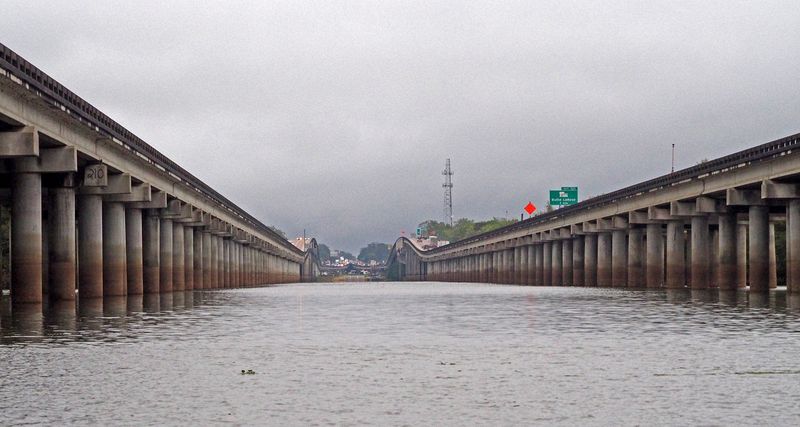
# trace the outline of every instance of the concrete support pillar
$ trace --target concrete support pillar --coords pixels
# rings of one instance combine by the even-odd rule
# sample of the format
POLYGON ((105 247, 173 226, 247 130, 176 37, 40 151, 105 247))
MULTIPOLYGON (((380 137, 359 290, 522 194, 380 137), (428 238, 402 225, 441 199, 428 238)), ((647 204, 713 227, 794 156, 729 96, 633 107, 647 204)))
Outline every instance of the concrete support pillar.
POLYGON ((613 287, 623 287, 627 286, 627 266, 629 261, 628 256, 627 230, 614 230, 612 233, 612 276, 611 283, 613 287))
POLYGON ((735 213, 727 213, 719 215, 719 243, 717 257, 717 281, 720 290, 734 290, 738 288, 737 277, 737 251, 736 230, 737 226, 735 213))
POLYGON ((602 232, 597 234, 597 286, 604 287, 610 287, 612 284, 613 255, 612 242, 612 232, 602 232))
POLYGON ((54 188, 50 190, 49 223, 49 234, 56 237, 49 242, 49 276, 54 279, 50 282, 49 298, 54 301, 74 300, 76 285, 76 234, 75 215, 76 201, 74 188, 54 188))
POLYGON ((664 241, 662 231, 663 228, 661 224, 646 224, 646 286, 649 288, 659 288, 664 286, 664 241))
POLYGON ((547 241, 542 244, 543 261, 542 266, 543 277, 542 286, 553 286, 552 276, 553 278, 552 251, 553 253, 552 245, 552 241, 547 241))
POLYGON ((769 233, 768 208, 765 206, 749 206, 749 274, 750 292, 769 292, 769 233))
POLYGON ((186 262, 186 258, 184 255, 184 233, 183 224, 174 221, 172 224, 172 290, 177 291, 182 291, 186 289, 186 278, 185 274, 186 262))
POLYGON ((517 284, 522 285, 528 284, 529 270, 529 265, 528 246, 522 246, 518 248, 519 252, 520 260, 520 265, 518 277, 517 284))
POLYGON ((225 250, 225 265, 224 263, 225 271, 225 288, 233 288, 233 283, 231 279, 231 266, 232 262, 231 255, 231 241, 225 238, 222 242, 222 246, 225 250))
POLYGON ((643 228, 632 227, 628 231, 628 244, 627 253, 628 257, 627 270, 627 287, 634 288, 646 286, 645 271, 645 252, 644 236, 645 232, 643 228))
POLYGON ((194 260, 193 264, 194 274, 194 289, 205 289, 206 287, 204 273, 204 253, 205 249, 203 239, 203 232, 201 228, 197 227, 193 229, 194 238, 194 260))
POLYGON ((535 283, 536 266, 535 245, 529 245, 526 252, 527 254, 527 271, 525 274, 525 285, 534 285, 535 283))
POLYGON ((737 224, 737 231, 736 242, 737 248, 737 281, 739 289, 747 286, 749 282, 748 281, 749 274, 747 250, 748 246, 748 226, 744 224, 737 224))
POLYGON ((773 289, 777 288, 777 258, 775 238, 775 223, 769 223, 769 288, 773 289))
POLYGON ((572 246, 572 278, 571 282, 573 286, 584 286, 584 277, 585 261, 584 257, 585 249, 584 235, 576 235, 573 239, 571 244, 572 246))
POLYGON ((572 239, 566 239, 562 241, 562 277, 561 282, 563 286, 573 286, 573 243, 572 239))
POLYGON ((211 234, 206 231, 202 231, 202 259, 203 289, 214 289, 214 284, 212 278, 212 253, 213 249, 211 243, 211 234))
POLYGON ((184 290, 190 291, 194 289, 194 231, 192 227, 184 227, 184 231, 183 235, 184 241, 184 290))
POLYGON ((672 289, 679 289, 684 287, 685 283, 685 248, 684 227, 682 221, 671 221, 667 223, 666 262, 666 287, 672 289))
POLYGON ((80 298, 95 298, 103 296, 103 218, 102 212, 103 206, 101 195, 79 195, 78 201, 79 278, 78 282, 79 294, 80 298))
POLYGON ((215 236, 217 260, 216 266, 217 270, 217 282, 218 288, 225 288, 224 277, 224 259, 223 240, 221 236, 215 236))
POLYGON ((143 290, 145 294, 160 293, 160 219, 158 215, 158 210, 152 209, 146 211, 143 221, 143 263, 144 267, 143 280, 143 290))
POLYGON ((144 275, 143 252, 143 218, 141 209, 131 208, 126 208, 125 213, 125 237, 127 280, 127 295, 139 295, 143 293, 144 275))
POLYGON ((710 234, 709 257, 709 288, 718 288, 717 273, 718 263, 719 233, 717 228, 710 228, 709 232, 710 234))
POLYGON ((24 303, 41 303, 43 299, 42 293, 43 279, 42 212, 42 198, 41 175, 37 173, 17 173, 13 175, 12 190, 11 229, 11 284, 12 300, 13 304, 24 303))
POLYGON ((102 222, 103 234, 103 296, 126 296, 126 259, 127 255, 125 241, 125 209, 122 202, 108 202, 103 204, 103 218, 102 222))
POLYGON ((173 251, 173 221, 170 219, 161 218, 160 225, 160 293, 166 293, 173 292, 173 264, 174 260, 173 251))
POLYGON ((598 239, 596 234, 587 234, 584 238, 584 285, 586 286, 593 287, 598 286, 597 278, 598 258, 598 239))
POLYGON ((709 285, 710 259, 710 236, 708 222, 708 218, 704 216, 696 216, 691 218, 691 285, 692 289, 707 289, 709 285))
POLYGON ((800 199, 793 199, 788 202, 787 211, 786 239, 787 243, 787 265, 786 269, 787 275, 787 291, 790 293, 800 293, 800 199))
POLYGON ((562 272, 563 268, 562 261, 563 263, 562 250, 562 240, 556 240, 552 242, 552 256, 551 260, 552 264, 552 273, 551 286, 562 286, 562 272))

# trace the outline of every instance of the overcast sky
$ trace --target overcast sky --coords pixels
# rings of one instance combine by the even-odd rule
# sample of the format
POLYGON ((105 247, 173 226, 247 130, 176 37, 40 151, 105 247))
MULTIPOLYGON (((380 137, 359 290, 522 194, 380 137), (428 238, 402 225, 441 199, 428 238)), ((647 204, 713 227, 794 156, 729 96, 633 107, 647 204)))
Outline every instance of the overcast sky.
POLYGON ((670 144, 676 143, 677 167, 684 167, 800 131, 800 7, 795 1, 621 2, 434 2, 238 2, 116 1, 70 2, 5 0, 0 15, 0 40, 267 224, 275 225, 294 237, 303 231, 334 247, 354 251, 372 241, 391 242, 426 219, 443 220, 442 171, 446 157, 452 158, 455 218, 518 217, 528 200, 544 207, 549 188, 579 186, 581 199, 629 185, 670 171, 670 144))

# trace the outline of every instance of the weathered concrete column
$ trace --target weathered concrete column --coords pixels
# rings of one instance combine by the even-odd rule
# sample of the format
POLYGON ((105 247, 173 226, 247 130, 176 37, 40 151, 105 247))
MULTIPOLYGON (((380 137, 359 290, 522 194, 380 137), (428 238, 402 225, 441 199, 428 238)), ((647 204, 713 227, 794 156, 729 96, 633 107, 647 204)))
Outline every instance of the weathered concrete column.
POLYGON ((536 260, 535 255, 535 245, 528 245, 526 253, 527 255, 527 271, 525 274, 525 285, 534 285, 535 283, 536 260))
POLYGON ((751 292, 769 292, 769 234, 768 207, 764 206, 749 206, 749 280, 751 292))
POLYGON ((177 222, 173 222, 172 231, 173 238, 172 243, 173 245, 172 250, 173 260, 172 271, 173 291, 185 291, 185 271, 184 267, 185 263, 184 249, 185 251, 184 232, 184 228, 182 224, 177 222))
POLYGON ((737 262, 736 217, 736 213, 726 213, 720 215, 718 220, 719 224, 719 236, 717 277, 718 285, 720 290, 734 290, 738 288, 737 279, 737 262))
POLYGON ((184 241, 184 289, 189 291, 194 289, 194 263, 195 259, 194 254, 194 231, 192 227, 184 226, 184 231, 183 235, 184 241))
POLYGON ((200 227, 196 227, 193 231, 194 237, 194 260, 192 268, 194 269, 194 289, 205 289, 205 277, 203 263, 205 259, 205 253, 204 255, 205 248, 203 245, 203 231, 200 227))
POLYGON ((644 228, 633 227, 628 230, 628 244, 627 253, 628 257, 627 274, 627 287, 633 288, 646 286, 645 273, 645 256, 644 233, 644 228))
POLYGON ((706 216, 693 216, 691 219, 691 285, 692 289, 707 289, 709 285, 710 279, 709 273, 710 269, 710 241, 708 219, 706 216))
POLYGON ((737 224, 737 234, 736 238, 737 250, 737 282, 739 288, 745 288, 749 283, 748 279, 749 277, 748 258, 747 254, 748 246, 748 226, 745 224, 737 224))
POLYGON ((771 222, 769 224, 769 288, 773 289, 777 288, 777 257, 775 239, 775 224, 771 222))
POLYGON ((663 227, 660 223, 646 224, 646 286, 649 288, 659 288, 664 286, 664 241, 662 231, 663 227))
POLYGON ((553 278, 553 267, 552 262, 553 256, 552 241, 545 241, 542 246, 543 258, 543 267, 542 269, 543 273, 543 277, 542 286, 553 286, 552 276, 553 278))
POLYGON ((514 253, 514 248, 504 251, 505 255, 504 261, 505 271, 505 279, 504 283, 508 284, 512 284, 515 282, 514 278, 515 274, 514 253))
POLYGON ((75 213, 76 203, 75 188, 50 188, 49 225, 49 235, 58 237, 49 241, 49 276, 54 279, 50 281, 49 298, 54 301, 74 300, 76 285, 76 236, 75 213))
POLYGON ((173 222, 171 219, 161 218, 160 223, 160 293, 166 293, 173 292, 173 264, 174 260, 173 255, 173 222))
POLYGON ((238 288, 241 287, 240 271, 240 267, 239 256, 241 247, 238 242, 233 241, 232 261, 232 265, 233 269, 232 274, 234 287, 238 288))
POLYGON ((685 284, 685 248, 684 227, 682 221, 670 221, 667 223, 666 262, 666 288, 675 289, 683 288, 685 284))
POLYGON ((608 287, 612 286, 613 253, 612 232, 602 232, 597 234, 597 286, 604 287, 608 287))
POLYGON ((125 208, 122 202, 106 202, 103 206, 103 219, 102 223, 103 231, 103 296, 126 296, 127 283, 126 278, 126 253, 125 236, 126 232, 125 223, 125 208))
POLYGON ((552 273, 551 286, 562 286, 562 271, 563 267, 562 262, 563 262, 562 251, 562 240, 556 240, 552 242, 552 256, 551 260, 552 264, 552 273))
POLYGON ((573 286, 573 243, 572 239, 566 239, 562 241, 562 277, 561 282, 563 286, 573 286))
POLYGON ((226 288, 233 288, 231 269, 232 260, 231 251, 231 244, 232 242, 228 239, 224 239, 223 244, 225 256, 224 262, 225 280, 225 284, 226 288))
POLYGON ((14 173, 12 187, 11 230, 11 294, 13 303, 41 303, 43 299, 42 292, 43 275, 42 220, 42 198, 41 175, 37 173, 14 173))
POLYGON ((78 195, 78 231, 79 253, 79 274, 78 285, 80 298, 97 298, 103 296, 103 216, 102 212, 103 208, 102 197, 98 195, 87 195, 78 195))
POLYGON ((787 255, 787 265, 786 269, 787 275, 787 291, 790 293, 800 293, 800 199, 792 199, 788 202, 787 209, 787 223, 786 227, 787 255))
POLYGON ((623 287, 627 286, 628 247, 627 236, 627 230, 614 230, 612 233, 612 274, 611 283, 613 287, 623 287))
POLYGON ((584 286, 584 279, 585 261, 584 257, 585 249, 584 235, 577 235, 573 238, 572 245, 572 286, 584 286))
POLYGON ((138 295, 143 294, 144 290, 143 238, 143 223, 142 210, 137 208, 125 208, 125 237, 127 280, 127 295, 138 295))
POLYGON ((597 278, 598 258, 598 240, 596 234, 587 234, 584 238, 584 285, 586 286, 593 287, 598 286, 597 278))
POLYGON ((522 285, 528 284, 529 270, 529 265, 528 246, 522 246, 518 248, 520 253, 520 265, 517 284, 522 285))
POLYGON ((204 230, 202 233, 202 263, 203 285, 203 289, 214 289, 214 285, 212 277, 212 269, 213 271, 212 262, 212 256, 213 248, 211 244, 211 236, 210 232, 204 230))
POLYGON ((709 254, 709 288, 718 288, 718 272, 717 274, 718 264, 719 232, 717 227, 711 227, 709 230, 710 237, 709 254))
POLYGON ((225 288, 224 277, 224 257, 223 240, 221 236, 215 236, 217 260, 216 266, 217 270, 217 280, 216 278, 218 288, 225 288))
POLYGON ((143 250, 143 264, 144 268, 143 279, 143 290, 145 294, 160 293, 160 219, 157 209, 148 209, 145 213, 143 220, 143 240, 142 244, 143 250))

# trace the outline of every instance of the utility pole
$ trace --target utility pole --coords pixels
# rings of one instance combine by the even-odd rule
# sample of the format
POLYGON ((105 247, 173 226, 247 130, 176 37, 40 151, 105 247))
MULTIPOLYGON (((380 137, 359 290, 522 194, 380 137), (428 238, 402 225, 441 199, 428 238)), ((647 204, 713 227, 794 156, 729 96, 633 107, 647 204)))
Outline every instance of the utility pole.
POLYGON ((675 145, 673 142, 672 147, 672 154, 671 173, 674 173, 675 169, 675 145))
POLYGON ((445 170, 441 173, 445 177, 443 186, 444 190, 444 222, 452 227, 453 225, 452 189, 453 185, 452 178, 453 173, 450 165, 450 161, 449 157, 446 161, 445 170))

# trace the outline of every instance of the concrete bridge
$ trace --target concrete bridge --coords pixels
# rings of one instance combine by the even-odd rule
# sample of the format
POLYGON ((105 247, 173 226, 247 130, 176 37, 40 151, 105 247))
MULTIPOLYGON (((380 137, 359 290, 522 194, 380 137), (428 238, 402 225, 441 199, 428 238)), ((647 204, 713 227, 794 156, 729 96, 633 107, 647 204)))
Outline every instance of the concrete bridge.
POLYGON ((405 238, 398 239, 389 258, 389 278, 405 280, 465 281, 551 286, 586 286, 708 289, 733 290, 749 287, 750 293, 765 293, 777 286, 775 224, 786 225, 786 282, 789 293, 800 293, 800 137, 799 133, 662 176, 492 231, 428 251, 421 251, 405 238))
POLYGON ((14 304, 76 299, 95 298, 201 289, 231 288, 300 281, 303 265, 314 269, 306 254, 245 211, 5 46, 0 44, 0 190, 11 209, 11 297, 14 304))

